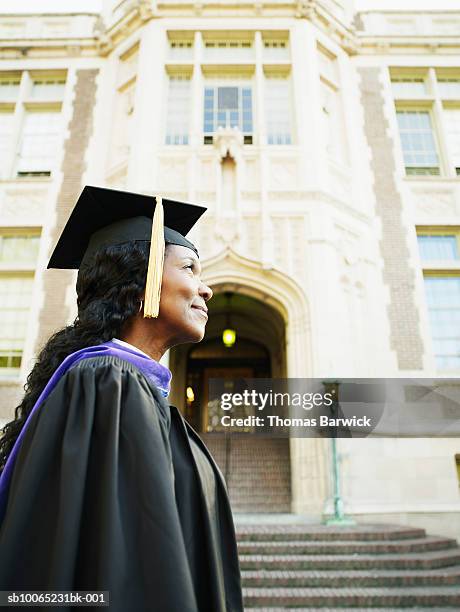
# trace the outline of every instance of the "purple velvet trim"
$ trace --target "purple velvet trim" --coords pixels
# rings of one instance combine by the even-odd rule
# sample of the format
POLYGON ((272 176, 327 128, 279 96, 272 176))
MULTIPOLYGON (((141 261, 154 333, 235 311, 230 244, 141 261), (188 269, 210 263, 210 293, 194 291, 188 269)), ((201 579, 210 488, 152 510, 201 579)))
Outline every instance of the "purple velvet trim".
POLYGON ((6 509, 9 487, 16 459, 29 422, 40 406, 47 398, 65 373, 74 365, 83 359, 94 357, 109 356, 118 357, 135 365, 149 379, 159 388, 163 396, 167 397, 169 393, 171 377, 172 377, 170 370, 156 361, 128 347, 108 341, 102 344, 85 348, 67 356, 51 377, 28 416, 14 444, 0 477, 0 521, 2 521, 6 509))

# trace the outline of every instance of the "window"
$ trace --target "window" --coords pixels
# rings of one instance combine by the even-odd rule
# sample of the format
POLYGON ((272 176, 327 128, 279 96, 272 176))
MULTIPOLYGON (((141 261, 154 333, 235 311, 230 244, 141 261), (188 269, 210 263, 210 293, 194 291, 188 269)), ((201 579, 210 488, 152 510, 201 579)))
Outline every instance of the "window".
POLYGON ((444 260, 459 260, 458 237, 454 235, 445 234, 447 235, 418 235, 418 241, 420 256, 423 261, 444 260))
POLYGON ((438 175, 442 173, 449 177, 460 176, 460 73, 458 68, 449 67, 423 68, 399 68, 392 67, 390 73, 398 118, 399 128, 407 175, 438 175), (441 163, 440 151, 444 152, 441 163), (408 74, 410 69, 414 74, 408 74))
POLYGON ((58 100, 63 98, 65 86, 65 79, 55 78, 46 78, 42 79, 38 79, 33 81, 31 92, 31 98, 34 98, 46 100, 58 100))
POLYGON ((11 230, 7 233, 0 234, 0 376, 16 374, 21 364, 23 350, 26 334, 33 287, 34 271, 38 254, 40 236, 36 233, 25 233, 11 230))
POLYGON ((60 131, 60 113, 55 111, 46 111, 32 110, 25 113, 19 146, 17 166, 17 176, 49 176, 54 166, 54 162, 59 141, 60 131))
POLYGON ((230 49, 238 49, 251 48, 252 44, 251 41, 236 41, 222 40, 220 41, 205 41, 205 48, 230 49))
POLYGON ((438 80, 438 88, 440 92, 442 98, 455 98, 460 99, 460 79, 454 78, 450 79, 442 78, 438 80))
POLYGON ((170 76, 169 81, 166 127, 165 144, 170 145, 189 145, 190 115, 190 92, 191 94, 190 79, 188 76, 170 76))
POLYGON ((212 144, 212 136, 219 127, 238 128, 243 134, 245 144, 252 144, 253 133, 252 90, 251 86, 228 86, 205 87, 204 94, 203 124, 204 140, 205 144, 212 144))
POLYGON ((13 122, 14 112, 6 110, 2 112, 0 109, 0 172, 1 172, 8 157, 10 149, 13 132, 13 122))
POLYGON ((459 251, 458 236, 455 234, 449 234, 419 234, 417 237, 420 255, 422 261, 449 260, 460 260, 459 251))
POLYGON ((10 235, 0 235, 0 264, 9 264, 14 266, 15 263, 29 263, 34 265, 38 255, 40 236, 36 235, 18 234, 20 235, 10 235))
POLYGON ((292 144, 291 129, 291 106, 289 80, 286 78, 267 77, 265 83, 265 107, 266 121, 267 143, 270 145, 288 145, 292 144))
POLYGON ((289 60, 289 52, 288 39, 279 39, 263 38, 264 54, 264 61, 282 61, 289 60))
POLYGON ((264 43, 264 47, 267 49, 279 49, 281 50, 286 48, 287 44, 287 42, 283 40, 278 41, 274 40, 265 40, 264 43))
POLYGON ((424 269, 424 279, 429 318, 437 369, 442 370, 451 370, 460 368, 460 276, 459 268, 460 254, 460 229, 454 226, 429 228, 421 226, 417 228, 417 237, 420 255, 424 269))
POLYGON ((392 78, 392 87, 394 98, 417 98, 426 96, 427 92, 425 80, 421 77, 416 78, 392 78))
POLYGON ((453 164, 456 174, 460 176, 460 108, 444 108, 444 118, 446 129, 446 138, 450 159, 453 164))
POLYGON ((66 71, 58 71, 51 73, 47 71, 26 71, 22 73, 0 72, 0 179, 7 180, 13 176, 18 177, 51 176, 61 136, 61 124, 60 115, 66 80, 66 71))
POLYGON ((397 110, 397 118, 406 171, 406 175, 439 175, 440 171, 439 162, 433 130, 429 111, 421 110, 397 110))
POLYGON ((425 280, 425 287, 436 365, 439 370, 451 370, 460 368, 460 276, 438 276, 426 275, 425 280))
POLYGON ((204 34, 203 44, 204 48, 204 62, 217 63, 222 61, 243 62, 247 61, 251 63, 254 59, 254 46, 251 38, 244 39, 239 37, 234 39, 228 38, 222 39, 206 38, 207 34, 204 34))
POLYGON ((29 275, 21 276, 0 276, 0 374, 4 375, 14 373, 14 369, 20 368, 21 364, 24 343, 26 338, 27 324, 33 288, 33 276, 29 275))
POLYGON ((170 59, 175 60, 185 59, 188 60, 192 60, 193 56, 193 40, 169 40, 169 55, 170 59))
POLYGON ((19 92, 20 82, 20 78, 8 78, 4 79, 0 79, 0 101, 15 101, 18 96, 19 92))

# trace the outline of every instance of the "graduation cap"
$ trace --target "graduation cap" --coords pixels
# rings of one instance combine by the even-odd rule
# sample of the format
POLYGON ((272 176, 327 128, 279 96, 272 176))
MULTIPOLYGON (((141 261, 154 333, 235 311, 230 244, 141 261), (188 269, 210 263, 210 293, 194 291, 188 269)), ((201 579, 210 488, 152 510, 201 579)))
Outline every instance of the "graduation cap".
POLYGON ((152 196, 91 186, 85 186, 62 232, 48 264, 47 268, 69 269, 80 269, 99 248, 137 241, 151 241, 146 284, 144 306, 144 317, 157 317, 159 313, 159 306, 164 257, 165 243, 184 246, 191 249, 198 255, 197 249, 185 236, 205 211, 206 207, 152 196))

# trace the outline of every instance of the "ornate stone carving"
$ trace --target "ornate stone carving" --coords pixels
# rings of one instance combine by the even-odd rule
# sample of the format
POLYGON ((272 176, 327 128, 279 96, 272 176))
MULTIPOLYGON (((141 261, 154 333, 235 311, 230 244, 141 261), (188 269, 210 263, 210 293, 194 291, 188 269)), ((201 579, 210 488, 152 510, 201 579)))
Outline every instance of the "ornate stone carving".
POLYGON ((219 127, 215 134, 214 133, 213 142, 214 146, 218 153, 221 160, 228 156, 232 158, 236 161, 240 159, 241 157, 244 140, 243 135, 239 129, 235 127, 233 128, 227 128, 219 127))
POLYGON ((454 196, 454 192, 451 190, 443 190, 431 191, 415 189, 412 191, 416 212, 425 216, 429 216, 434 217, 442 215, 453 215, 457 213, 454 196))
POLYGON ((24 224, 29 225, 32 219, 36 223, 41 224, 43 217, 44 207, 46 199, 46 190, 30 190, 20 189, 16 190, 8 189, 5 192, 2 204, 0 206, 0 216, 3 220, 19 224, 24 224))

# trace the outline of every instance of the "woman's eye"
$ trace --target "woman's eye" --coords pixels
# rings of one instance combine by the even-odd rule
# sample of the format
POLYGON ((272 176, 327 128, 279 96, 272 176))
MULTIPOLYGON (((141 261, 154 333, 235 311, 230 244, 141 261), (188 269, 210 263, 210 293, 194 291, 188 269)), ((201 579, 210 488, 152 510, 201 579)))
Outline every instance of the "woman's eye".
POLYGON ((191 269, 192 271, 193 267, 193 264, 189 264, 189 265, 184 266, 184 269, 191 269))

